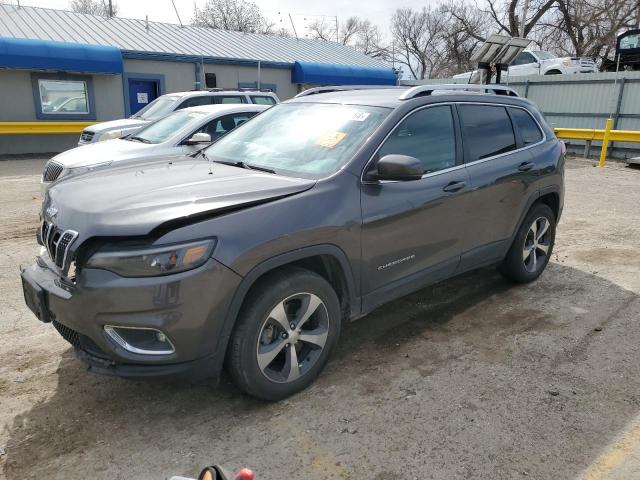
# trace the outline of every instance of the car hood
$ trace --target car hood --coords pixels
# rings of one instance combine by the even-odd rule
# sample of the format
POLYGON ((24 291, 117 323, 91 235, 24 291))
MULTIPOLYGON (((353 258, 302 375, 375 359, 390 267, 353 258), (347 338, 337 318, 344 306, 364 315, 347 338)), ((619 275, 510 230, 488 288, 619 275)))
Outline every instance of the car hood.
POLYGON ((113 139, 73 148, 55 156, 52 160, 60 164, 66 168, 71 168, 85 166, 90 166, 112 161, 122 160, 141 155, 147 152, 151 152, 158 145, 119 139, 113 139))
POLYGON ((79 234, 77 245, 87 238, 97 236, 116 236, 147 235, 160 226, 184 224, 228 211, 266 202, 305 191, 314 185, 316 181, 288 177, 216 163, 209 164, 204 160, 187 157, 177 157, 171 161, 150 163, 127 167, 118 167, 63 180, 54 185, 47 191, 42 214, 60 228, 76 230, 79 234))
POLYGON ((141 127, 151 122, 140 119, 120 119, 112 121, 104 122, 89 126, 83 130, 85 131, 92 132, 98 134, 104 133, 109 131, 121 129, 130 129, 138 126, 141 127))

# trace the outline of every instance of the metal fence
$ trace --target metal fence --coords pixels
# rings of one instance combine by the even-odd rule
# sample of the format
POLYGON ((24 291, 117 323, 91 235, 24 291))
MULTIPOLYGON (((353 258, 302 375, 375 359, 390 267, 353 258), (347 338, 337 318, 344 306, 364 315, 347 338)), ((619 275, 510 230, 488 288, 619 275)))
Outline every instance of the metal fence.
MULTIPOLYGON (((633 130, 640 131, 640 72, 612 73, 519 77, 505 82, 516 90, 520 95, 529 99, 537 104, 552 128, 580 128, 603 129, 607 118, 613 118, 613 130, 633 130)), ((640 155, 640 148, 639 144, 615 142, 609 145, 609 155, 621 159, 640 155)), ((402 81, 402 85, 436 84, 441 83, 466 83, 449 79, 431 79, 420 81, 402 81)), ((584 140, 566 140, 567 145, 573 150, 583 152, 584 140)), ((593 148, 593 154, 597 155, 599 148, 593 148)), ((594 146, 600 143, 594 141, 594 146)))

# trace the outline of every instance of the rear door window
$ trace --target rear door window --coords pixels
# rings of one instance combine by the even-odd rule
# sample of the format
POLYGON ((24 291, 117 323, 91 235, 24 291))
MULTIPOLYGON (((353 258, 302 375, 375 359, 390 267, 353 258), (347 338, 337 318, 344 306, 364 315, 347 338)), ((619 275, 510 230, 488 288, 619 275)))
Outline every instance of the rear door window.
POLYGON ((451 106, 436 106, 422 109, 412 114, 399 124, 379 150, 379 158, 391 154, 398 154, 411 156, 420 160, 423 165, 424 173, 428 173, 455 166, 456 162, 455 133, 451 106))
POLYGON ((475 105, 460 105, 459 109, 464 140, 468 154, 468 163, 508 152, 516 149, 516 141, 511 121, 505 107, 499 106, 475 105))
POLYGON ((182 102, 177 109, 181 109, 185 108, 210 104, 210 98, 207 96, 197 96, 186 99, 182 102))
POLYGON ((273 97, 267 96, 259 96, 253 95, 249 97, 251 98, 251 100, 254 104, 265 105, 275 105, 276 103, 275 99, 273 97))
POLYGON ((202 127, 198 132, 207 133, 211 136, 212 140, 215 140, 248 120, 256 114, 253 112, 244 112, 242 113, 232 114, 217 118, 202 127))
POLYGON ((246 100, 244 96, 236 95, 215 95, 211 103, 218 104, 227 104, 246 103, 246 100))
POLYGON ((534 144, 539 142, 543 139, 543 135, 535 121, 529 113, 522 109, 516 108, 508 108, 514 124, 520 135, 524 146, 534 144))

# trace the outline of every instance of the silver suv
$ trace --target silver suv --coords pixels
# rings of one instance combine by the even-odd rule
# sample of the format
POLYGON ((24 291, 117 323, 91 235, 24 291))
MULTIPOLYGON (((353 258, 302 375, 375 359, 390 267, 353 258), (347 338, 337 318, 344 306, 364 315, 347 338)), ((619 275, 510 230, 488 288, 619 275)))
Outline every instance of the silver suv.
POLYGON ((239 90, 231 90, 217 89, 213 90, 178 92, 160 96, 128 119, 121 119, 95 124, 84 129, 79 139, 78 146, 121 137, 131 134, 145 125, 151 122, 165 117, 174 111, 185 108, 213 104, 258 104, 270 106, 280 102, 278 96, 272 91, 243 89, 239 90))

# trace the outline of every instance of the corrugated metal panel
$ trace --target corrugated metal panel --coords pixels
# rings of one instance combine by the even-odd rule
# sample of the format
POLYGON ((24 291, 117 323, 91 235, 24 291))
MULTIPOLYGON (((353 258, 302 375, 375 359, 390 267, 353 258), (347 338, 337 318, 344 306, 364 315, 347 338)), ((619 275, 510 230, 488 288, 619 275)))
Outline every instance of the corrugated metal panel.
POLYGON ((150 22, 147 30, 145 21, 136 19, 108 18, 59 10, 0 4, 0 37, 26 38, 61 41, 86 44, 115 46, 125 51, 210 57, 232 60, 251 61, 260 61, 292 64, 297 61, 380 67, 387 65, 349 47, 332 42, 304 39, 286 38, 273 35, 250 34, 155 22, 150 22))

